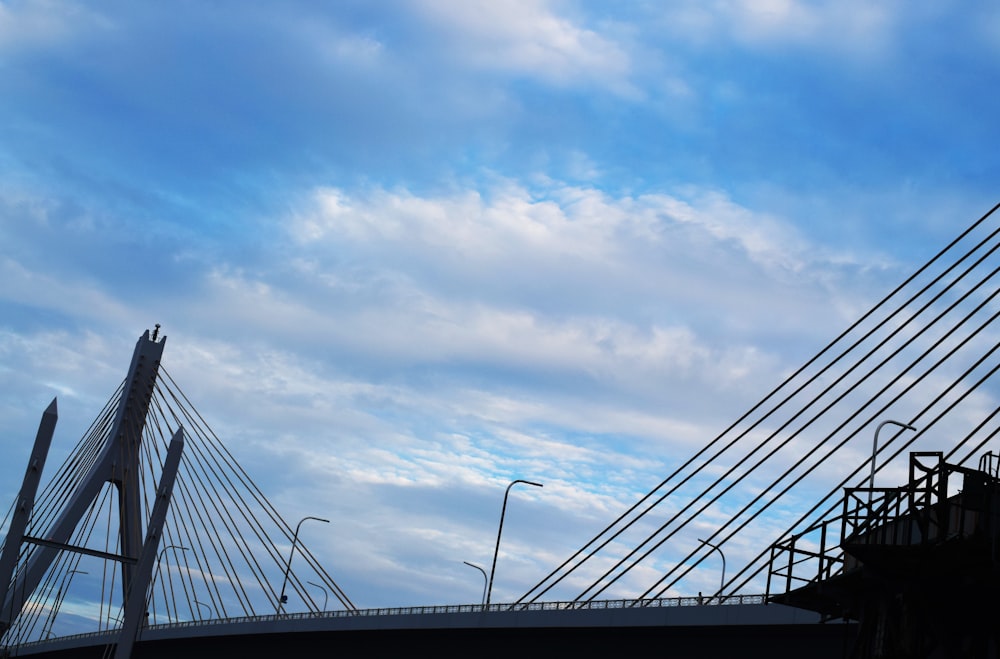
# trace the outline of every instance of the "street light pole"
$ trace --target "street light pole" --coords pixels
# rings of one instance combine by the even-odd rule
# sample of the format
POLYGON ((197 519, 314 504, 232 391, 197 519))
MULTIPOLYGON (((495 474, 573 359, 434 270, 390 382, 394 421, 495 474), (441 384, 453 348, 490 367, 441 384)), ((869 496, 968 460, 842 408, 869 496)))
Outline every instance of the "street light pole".
POLYGON ((320 589, 321 589, 324 594, 324 602, 323 611, 327 611, 328 595, 326 589, 320 584, 310 581, 306 582, 320 589))
POLYGON ((482 599, 480 604, 484 605, 486 601, 486 591, 488 578, 484 569, 477 565, 471 563, 467 561, 463 561, 463 563, 478 570, 482 573, 484 580, 484 586, 482 599))
POLYGON ((179 549, 183 551, 189 550, 189 548, 181 545, 172 544, 166 546, 161 549, 157 557, 156 569, 156 573, 154 576, 154 578, 159 575, 160 568, 160 564, 163 555, 165 551, 172 548, 179 549))
POLYGON ((89 574, 88 572, 74 569, 68 571, 63 577, 56 595, 55 602, 48 623, 48 634, 52 636, 52 628, 61 605, 64 598, 73 574, 77 573, 84 574, 89 574))
POLYGON ((496 546, 486 594, 486 606, 490 605, 491 594, 500 542, 505 512, 508 496, 511 488, 518 483, 539 487, 543 487, 542 483, 533 482, 519 479, 511 482, 506 489, 500 518, 496 546))
POLYGON ((869 488, 869 507, 871 504, 874 486, 874 480, 876 468, 876 456, 878 444, 878 439, 879 433, 884 426, 888 424, 892 424, 908 430, 916 431, 917 429, 912 425, 890 419, 882 421, 877 427, 874 435, 869 488))
POLYGON ((722 594, 725 584, 725 578, 726 562, 724 554, 718 546, 702 539, 698 539, 698 541, 710 547, 719 553, 722 560, 722 570, 720 582, 719 597, 719 603, 722 603, 722 594))
POLYGON ((211 606, 206 603, 197 600, 193 600, 197 605, 207 607, 210 613, 210 615, 214 613, 214 611, 211 606))
POLYGON ((310 519, 326 523, 329 523, 329 520, 312 516, 306 516, 299 521, 294 532, 292 545, 284 574, 283 582, 276 610, 279 614, 281 611, 281 607, 287 602, 287 598, 285 594, 285 590, 287 585, 290 569, 290 567, 296 546, 299 530, 303 522, 310 519))

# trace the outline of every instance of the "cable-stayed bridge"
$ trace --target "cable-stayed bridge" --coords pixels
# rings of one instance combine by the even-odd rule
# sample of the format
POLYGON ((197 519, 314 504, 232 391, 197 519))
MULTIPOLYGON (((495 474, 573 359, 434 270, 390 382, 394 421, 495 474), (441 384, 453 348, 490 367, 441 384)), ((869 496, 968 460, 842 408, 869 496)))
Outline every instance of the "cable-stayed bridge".
MULTIPOLYGON (((306 645, 349 632, 399 639, 404 630, 427 630, 456 639, 487 631, 511 637, 526 630, 564 630, 585 648, 597 648, 600 629, 629 629, 633 635, 660 635, 666 627, 688 630, 670 641, 721 639, 718 628, 742 628, 730 641, 747 655, 747 637, 766 645, 768 628, 788 639, 799 628, 804 643, 847 636, 817 616, 766 602, 773 547, 784 546, 810 529, 838 530, 822 523, 838 512, 845 488, 862 489, 904 474, 898 466, 910 451, 933 446, 949 464, 975 469, 1000 427, 997 372, 1000 223, 995 208, 974 223, 753 406, 513 603, 360 612, 229 452, 173 380, 162 362, 165 342, 158 329, 139 338, 126 378, 62 465, 50 475, 45 463, 57 415, 55 400, 43 414, 23 484, 5 519, 6 537, 0 557, 2 646, 12 655, 152 657, 179 652, 291 648, 304 657, 306 645), (697 597, 677 597, 686 577, 703 562, 749 540, 756 552, 724 574, 717 591, 697 597), (67 595, 84 590, 99 593, 88 611, 68 610, 67 595), (71 634, 61 621, 71 615, 91 626, 71 634), (649 574, 645 587, 634 593, 621 592, 649 574)), ((822 550, 835 552, 827 565, 843 571, 842 537, 823 537, 822 550)))

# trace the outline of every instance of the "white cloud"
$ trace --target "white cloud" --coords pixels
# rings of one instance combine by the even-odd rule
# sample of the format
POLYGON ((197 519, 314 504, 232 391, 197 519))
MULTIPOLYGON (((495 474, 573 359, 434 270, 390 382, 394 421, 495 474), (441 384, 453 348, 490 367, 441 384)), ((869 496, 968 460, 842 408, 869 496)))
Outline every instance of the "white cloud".
POLYGON ((294 220, 292 234, 302 243, 346 239, 359 244, 381 244, 450 250, 469 262, 494 261, 532 254, 545 261, 564 256, 605 267, 614 263, 625 268, 635 245, 649 240, 662 250, 684 250, 687 246, 670 246, 665 235, 674 228, 689 225, 712 242, 735 245, 752 261, 762 266, 798 271, 817 256, 791 226, 742 208, 716 192, 691 191, 690 200, 659 194, 614 199, 597 190, 562 185, 535 195, 527 189, 511 185, 493 190, 488 199, 478 192, 465 192, 446 197, 422 198, 407 193, 378 190, 352 199, 337 189, 317 189, 314 208, 294 220))
MULTIPOLYGON (((215 263, 166 323, 165 367, 290 520, 316 513, 335 520, 338 532, 326 549, 334 576, 358 585, 362 606, 471 601, 449 565, 462 559, 483 560, 502 488, 513 477, 544 480, 545 490, 523 499, 505 553, 505 580, 496 597, 515 598, 701 446, 774 383, 790 358, 759 329, 719 337, 713 328, 730 312, 730 301, 746 297, 759 315, 749 326, 784 314, 805 316, 808 337, 828 338, 832 311, 823 292, 832 264, 778 218, 754 213, 717 193, 688 190, 683 194, 615 198, 594 189, 555 185, 535 192, 508 182, 494 189, 432 196, 380 189, 354 193, 332 188, 319 189, 297 215, 275 220, 288 231, 288 242, 273 245, 265 262, 215 263), (642 305, 684 309, 689 295, 704 316, 636 313, 642 305), (536 298, 533 289, 562 277, 569 283, 536 298), (404 579, 416 563, 427 568, 420 580, 404 579), (812 296, 820 298, 805 313, 795 305, 812 296), (600 283, 609 281, 613 295, 601 299, 600 283), (731 296, 720 300, 711 294, 729 288, 731 296), (696 278, 684 271, 704 263, 696 278), (762 290, 783 293, 764 300, 762 290)), ((693 545, 687 530, 604 596, 637 595, 693 545)), ((31 368, 48 371, 54 362, 37 359, 43 341, 67 342, 64 337, 37 336, 29 342, 11 336, 2 352, 6 364, 28 356, 31 368)), ((759 538, 781 530, 773 523, 726 548, 732 562, 753 556, 759 538)), ((724 499, 699 521, 698 532, 720 524, 739 503, 724 499)), ((57 379, 63 391, 88 391, 84 365, 57 379)), ((96 346, 105 376, 128 358, 110 359, 108 342, 96 346)), ((552 596, 573 596, 589 584, 579 575, 552 596)), ((680 587, 709 589, 712 580, 704 569, 680 587)), ((767 485, 754 481, 732 496, 753 495, 767 485)), ((82 313, 59 295, 50 307, 82 313)), ((800 441, 786 451, 793 455, 809 447, 800 441)), ((721 463, 701 478, 720 476, 721 463)), ((783 330, 801 339, 802 328, 783 330)))
MULTIPOLYGON (((164 329, 170 340, 164 363, 199 408, 208 410, 217 431, 266 472, 309 473, 333 489, 320 499, 270 473, 266 477, 297 514, 302 501, 323 501, 350 519, 366 515, 348 500, 353 487, 383 499, 385 523, 413 529, 415 543, 433 552, 433 542, 458 542, 456 529, 447 540, 423 532, 440 524, 432 507, 423 526, 400 520, 392 507, 417 490, 498 489, 511 476, 545 474, 547 504, 592 526, 626 506, 666 471, 665 462, 691 452, 718 431, 720 409, 737 410, 783 367, 783 358, 751 333, 721 343, 709 327, 727 313, 727 299, 745 298, 784 309, 795 297, 758 300, 760 290, 789 288, 781 273, 795 273, 802 290, 813 293, 826 262, 777 218, 756 215, 713 192, 614 198, 594 189, 553 184, 537 192, 505 181, 493 189, 432 196, 377 189, 362 193, 322 188, 296 216, 278 219, 292 242, 274 245, 266 262, 214 263, 199 287, 185 290, 185 304, 171 305, 164 329), (684 313, 636 313, 643 305, 682 309, 693 299, 703 319, 684 313), (464 375, 472 371, 510 374, 484 379, 464 375), (714 290, 733 289, 729 298, 715 298, 714 290), (703 265, 697 279, 684 270, 703 265)), ((100 310, 100 294, 83 291, 55 296, 49 306, 79 316, 78 302, 100 310)), ((405 555, 387 552, 392 565, 406 564, 405 555)), ((79 373, 65 386, 87 389, 79 373)), ((548 546, 539 555, 555 556, 564 550, 548 546)))
POLYGON ((887 28, 891 27, 892 7, 884 4, 832 2, 817 3, 794 0, 768 0, 764 2, 749 0, 738 0, 727 5, 732 9, 730 25, 741 36, 750 40, 782 40, 806 43, 842 44, 848 48, 867 47, 872 43, 884 41, 887 28))
POLYGON ((444 0, 416 0, 415 5, 426 18, 441 27, 456 44, 455 62, 478 69, 503 72, 542 80, 549 83, 564 86, 595 82, 620 92, 633 92, 627 80, 631 65, 625 49, 601 34, 557 13, 556 8, 544 0, 522 0, 500 3, 478 0, 458 4, 444 0))
POLYGON ((77 35, 87 34, 96 29, 106 29, 111 26, 111 22, 88 7, 81 6, 78 2, 59 0, 40 0, 28 2, 18 1, 0 3, 0 57, 8 52, 15 52, 25 49, 49 47, 61 44, 77 35))
POLYGON ((131 316, 127 306, 113 296, 92 285, 93 282, 67 278, 53 274, 35 271, 14 259, 0 257, 0 277, 6 283, 0 298, 9 303, 32 305, 55 312, 73 314, 85 318, 114 318, 123 319, 131 316))
POLYGON ((662 23, 669 32, 685 40, 707 43, 723 38, 757 48, 771 48, 791 45, 850 56, 877 51, 885 46, 897 25, 897 13, 908 10, 908 6, 895 3, 837 2, 809 2, 802 0, 718 0, 714 2, 673 3, 662 8, 662 23))
MULTIPOLYGON (((617 306, 594 305, 590 290, 556 312, 530 295, 532 287, 561 276, 575 284, 613 279, 616 296, 648 305, 649 281, 665 284, 655 301, 669 307, 688 294, 698 299, 710 324, 726 311, 726 303, 702 292, 667 285, 694 262, 713 266, 700 277, 734 289, 731 296, 769 307, 762 315, 798 302, 794 295, 761 300, 761 289, 789 290, 784 273, 796 274, 796 285, 813 295, 828 264, 796 233, 775 218, 756 215, 717 194, 690 192, 684 199, 662 195, 614 199, 595 190, 557 185, 540 194, 509 183, 488 192, 467 191, 436 197, 378 189, 355 194, 324 188, 287 225, 296 258, 253 271, 217 266, 205 287, 206 298, 187 310, 202 323, 255 328, 271 337, 238 348, 227 340, 191 349, 182 368, 222 416, 240 414, 256 428, 248 444, 275 456, 273 465, 287 463, 289 472, 315 474, 303 482, 327 483, 328 490, 307 495, 299 484, 282 484, 283 497, 305 515, 300 502, 330 502, 354 529, 352 546, 337 545, 341 557, 368 553, 360 544, 390 531, 414 552, 441 553, 441 546, 462 547, 463 524, 443 525, 433 507, 403 521, 387 508, 377 514, 377 523, 350 501, 355 489, 390 506, 437 490, 501 490, 507 478, 538 475, 547 482, 547 502, 588 529, 621 510, 668 471, 668 461, 690 454, 721 429, 720 410, 740 411, 764 380, 776 381, 783 357, 751 335, 719 344, 696 319, 651 322, 617 306), (488 382, 463 377, 462 370, 511 372, 488 382), (282 419, 296 419, 294 433, 281 428, 282 419), (747 277, 728 279, 733 270, 747 277)), ((576 547, 537 546, 535 563, 517 568, 524 588, 546 568, 541 557, 556 559, 576 547)), ((408 560, 398 549, 378 548, 384 570, 401 573, 408 560)))
POLYGON ((382 63, 386 53, 386 45, 372 34, 360 33, 352 33, 346 29, 329 22, 324 22, 311 16, 303 20, 299 17, 284 17, 280 19, 268 19, 289 21, 290 39, 299 44, 304 44, 314 48, 321 60, 333 66, 347 66, 365 69, 375 67, 382 63))

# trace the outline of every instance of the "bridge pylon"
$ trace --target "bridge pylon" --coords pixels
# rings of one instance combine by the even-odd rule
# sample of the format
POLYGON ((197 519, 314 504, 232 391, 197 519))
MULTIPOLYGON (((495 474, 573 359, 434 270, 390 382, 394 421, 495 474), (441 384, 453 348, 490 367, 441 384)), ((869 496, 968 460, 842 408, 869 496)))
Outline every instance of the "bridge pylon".
MULTIPOLYGON (((46 412, 20 495, 18 512, 23 518, 20 523, 15 519, 7 536, 0 559, 0 592, 3 598, 0 607, 0 633, 5 632, 17 618, 59 553, 65 551, 82 553, 118 562, 120 566, 122 600, 127 611, 131 592, 139 592, 134 586, 148 585, 150 574, 138 574, 139 569, 151 569, 141 560, 149 548, 144 548, 144 524, 140 491, 140 461, 143 432, 154 390, 166 337, 158 338, 158 326, 151 335, 147 329, 137 342, 112 422, 97 457, 42 537, 24 535, 25 527, 33 505, 35 490, 55 424, 55 400, 46 412), (119 555, 70 545, 72 535, 103 489, 109 483, 114 486, 117 497, 119 555), (12 576, 14 564, 24 543, 37 545, 23 566, 12 576)), ((183 442, 183 431, 178 430, 167 457, 168 465, 174 450, 179 455, 183 442)), ((158 531, 155 537, 146 537, 146 543, 156 543, 159 539, 158 531)), ((160 490, 168 478, 165 465, 160 490)), ((154 531, 151 519, 149 531, 154 531)))

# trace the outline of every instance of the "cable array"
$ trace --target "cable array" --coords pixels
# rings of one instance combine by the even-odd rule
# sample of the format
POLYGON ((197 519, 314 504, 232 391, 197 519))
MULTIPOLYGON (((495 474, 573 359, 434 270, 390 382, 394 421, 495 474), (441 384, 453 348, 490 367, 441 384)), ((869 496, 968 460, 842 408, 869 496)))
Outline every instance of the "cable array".
POLYGON ((641 600, 662 597, 675 590, 716 548, 745 557, 744 565, 721 584, 715 595, 731 594, 754 584, 763 593, 761 576, 768 567, 769 546, 831 515, 845 486, 862 486, 875 459, 878 473, 894 469, 893 460, 922 442, 947 451, 947 459, 959 465, 973 460, 999 431, 995 373, 1000 366, 997 329, 1000 258, 999 204, 974 223, 819 352, 518 599, 514 606, 527 606, 562 589, 562 598, 584 603, 612 594, 641 600), (872 430, 888 416, 905 420, 918 431, 898 428, 872 447, 872 430), (808 510, 796 518, 791 511, 811 503, 808 510))
MULTIPOLYGON (((181 427, 185 436, 183 453, 146 598, 147 624, 153 624, 284 613, 285 608, 318 612, 331 602, 353 611, 356 607, 194 408, 165 368, 161 364, 140 440, 118 442, 124 452, 138 446, 140 510, 132 511, 135 528, 144 529, 156 498, 156 491, 170 438, 181 427), (288 602, 279 602, 283 582, 288 602)), ((69 544, 88 551, 60 551, 37 588, 23 596, 26 606, 3 638, 6 646, 73 633, 114 629, 120 626, 124 603, 122 562, 109 558, 122 555, 120 532, 125 509, 113 483, 106 483, 77 526, 69 544)), ((124 396, 124 382, 38 495, 26 535, 44 538, 69 498, 73 496, 110 440, 115 414, 124 396)), ((21 547, 14 582, 40 546, 26 541, 21 547)), ((121 464, 135 464, 128 455, 120 455, 121 464)))

